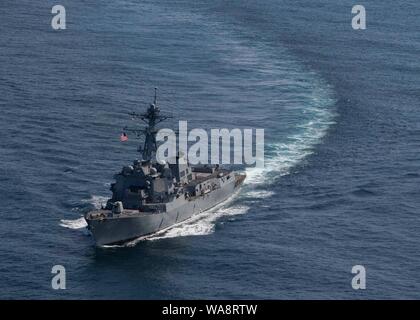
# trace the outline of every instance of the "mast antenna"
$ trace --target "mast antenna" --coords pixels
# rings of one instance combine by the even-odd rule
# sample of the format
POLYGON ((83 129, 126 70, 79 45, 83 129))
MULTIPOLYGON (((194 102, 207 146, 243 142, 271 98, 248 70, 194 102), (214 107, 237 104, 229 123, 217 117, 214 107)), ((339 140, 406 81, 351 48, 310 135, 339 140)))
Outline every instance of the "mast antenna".
POLYGON ((157 146, 156 135, 158 131, 156 125, 165 120, 173 117, 169 115, 161 114, 160 110, 157 106, 157 88, 155 87, 154 99, 154 103, 150 105, 146 112, 142 113, 137 113, 133 112, 129 113, 133 119, 138 119, 144 122, 147 126, 143 129, 132 129, 125 127, 123 131, 130 131, 136 133, 137 136, 144 135, 144 143, 143 147, 139 147, 138 151, 142 153, 143 160, 152 160, 155 156, 157 150, 157 146))
POLYGON ((154 105, 157 106, 157 87, 155 87, 154 90, 154 105))

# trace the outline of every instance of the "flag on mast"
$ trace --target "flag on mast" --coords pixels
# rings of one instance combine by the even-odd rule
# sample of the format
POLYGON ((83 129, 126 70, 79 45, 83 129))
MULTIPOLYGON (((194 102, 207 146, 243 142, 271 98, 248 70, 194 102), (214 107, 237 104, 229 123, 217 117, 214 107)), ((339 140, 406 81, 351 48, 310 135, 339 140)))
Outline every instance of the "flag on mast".
POLYGON ((120 137, 120 141, 123 142, 128 141, 128 137, 126 133, 124 132, 123 132, 120 137))

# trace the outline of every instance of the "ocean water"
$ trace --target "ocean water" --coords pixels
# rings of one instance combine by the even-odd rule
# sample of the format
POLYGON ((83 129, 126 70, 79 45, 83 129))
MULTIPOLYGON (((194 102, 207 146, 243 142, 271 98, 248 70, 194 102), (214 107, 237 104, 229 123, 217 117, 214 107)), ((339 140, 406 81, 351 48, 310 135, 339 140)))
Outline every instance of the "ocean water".
POLYGON ((67 30, 55 31, 50 27, 52 1, 4 1, 0 2, 0 241, 0 298, 49 299, 214 299, 368 299, 420 298, 420 222, 419 218, 420 196, 420 59, 420 3, 410 0, 400 4, 387 0, 366 2, 367 30, 355 31, 351 27, 353 1, 231 0, 170 0, 60 1, 67 11, 67 30), (187 119, 191 128, 265 128, 265 169, 247 168, 248 177, 241 191, 224 204, 168 231, 123 245, 97 248, 85 228, 83 213, 106 202, 114 173, 137 157, 135 139, 123 144, 118 141, 121 128, 132 123, 126 112, 143 110, 152 99, 154 86, 159 87, 160 107, 176 116, 168 126, 187 119), (51 289, 51 266, 59 264, 66 267, 67 289, 58 291, 51 289), (367 290, 352 290, 352 266, 361 264, 367 269, 367 290))

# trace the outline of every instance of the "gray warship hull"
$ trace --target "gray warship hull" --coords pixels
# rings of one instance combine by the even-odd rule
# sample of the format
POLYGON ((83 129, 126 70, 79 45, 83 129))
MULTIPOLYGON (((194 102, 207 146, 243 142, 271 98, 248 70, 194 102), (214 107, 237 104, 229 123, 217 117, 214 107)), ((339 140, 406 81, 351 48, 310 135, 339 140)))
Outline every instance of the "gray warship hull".
MULTIPOLYGON (((112 197, 107 202, 106 206, 100 210, 90 211, 85 215, 85 219, 97 245, 101 246, 126 242, 130 240, 150 235, 189 219, 197 214, 210 209, 224 201, 234 194, 244 181, 245 175, 221 168, 218 164, 214 165, 200 164, 190 165, 186 153, 179 151, 165 159, 157 158, 157 124, 171 117, 162 113, 157 105, 156 88, 154 101, 144 114, 130 113, 132 119, 138 119, 147 124, 145 129, 124 129, 145 136, 144 145, 138 149, 142 154, 141 159, 134 160, 132 165, 124 166, 121 171, 114 176, 115 182, 111 184, 112 197)), ((120 138, 122 142, 129 140, 127 135, 124 131, 120 138)))
POLYGON ((122 214, 110 216, 109 210, 97 210, 96 214, 103 214, 104 219, 86 219, 88 226, 98 246, 120 244, 131 240, 150 235, 187 220, 200 213, 210 209, 219 204, 225 201, 235 193, 240 187, 244 179, 244 176, 237 176, 236 179, 232 179, 220 188, 211 192, 188 199, 185 199, 181 197, 168 204, 165 212, 140 212, 137 210, 125 210, 122 214))

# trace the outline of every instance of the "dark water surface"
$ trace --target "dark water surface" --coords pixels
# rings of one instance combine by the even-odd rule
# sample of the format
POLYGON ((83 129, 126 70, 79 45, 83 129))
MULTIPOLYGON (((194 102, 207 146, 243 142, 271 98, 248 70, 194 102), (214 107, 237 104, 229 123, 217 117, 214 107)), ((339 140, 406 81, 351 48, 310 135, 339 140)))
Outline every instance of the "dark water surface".
POLYGON ((351 27, 353 1, 288 1, 284 0, 240 1, 169 0, 59 1, 67 10, 67 30, 55 31, 50 27, 52 1, 4 1, 0 2, 0 215, 0 298, 157 298, 282 298, 420 298, 419 250, 420 140, 420 3, 410 0, 401 5, 389 0, 366 2, 368 29, 355 32, 351 27), (137 156, 135 140, 122 145, 117 139, 122 127, 131 122, 126 112, 143 110, 152 99, 154 85, 160 87, 160 107, 174 114, 177 120, 188 120, 191 128, 253 127, 265 129, 266 165, 264 170, 249 169, 247 182, 240 194, 222 207, 149 240, 122 247, 95 248, 85 229, 82 214, 105 201, 113 174, 137 156), (358 263, 367 268, 367 291, 354 291, 351 287, 351 268, 358 263), (58 263, 67 269, 67 289, 59 292, 51 289, 51 268, 58 263))

